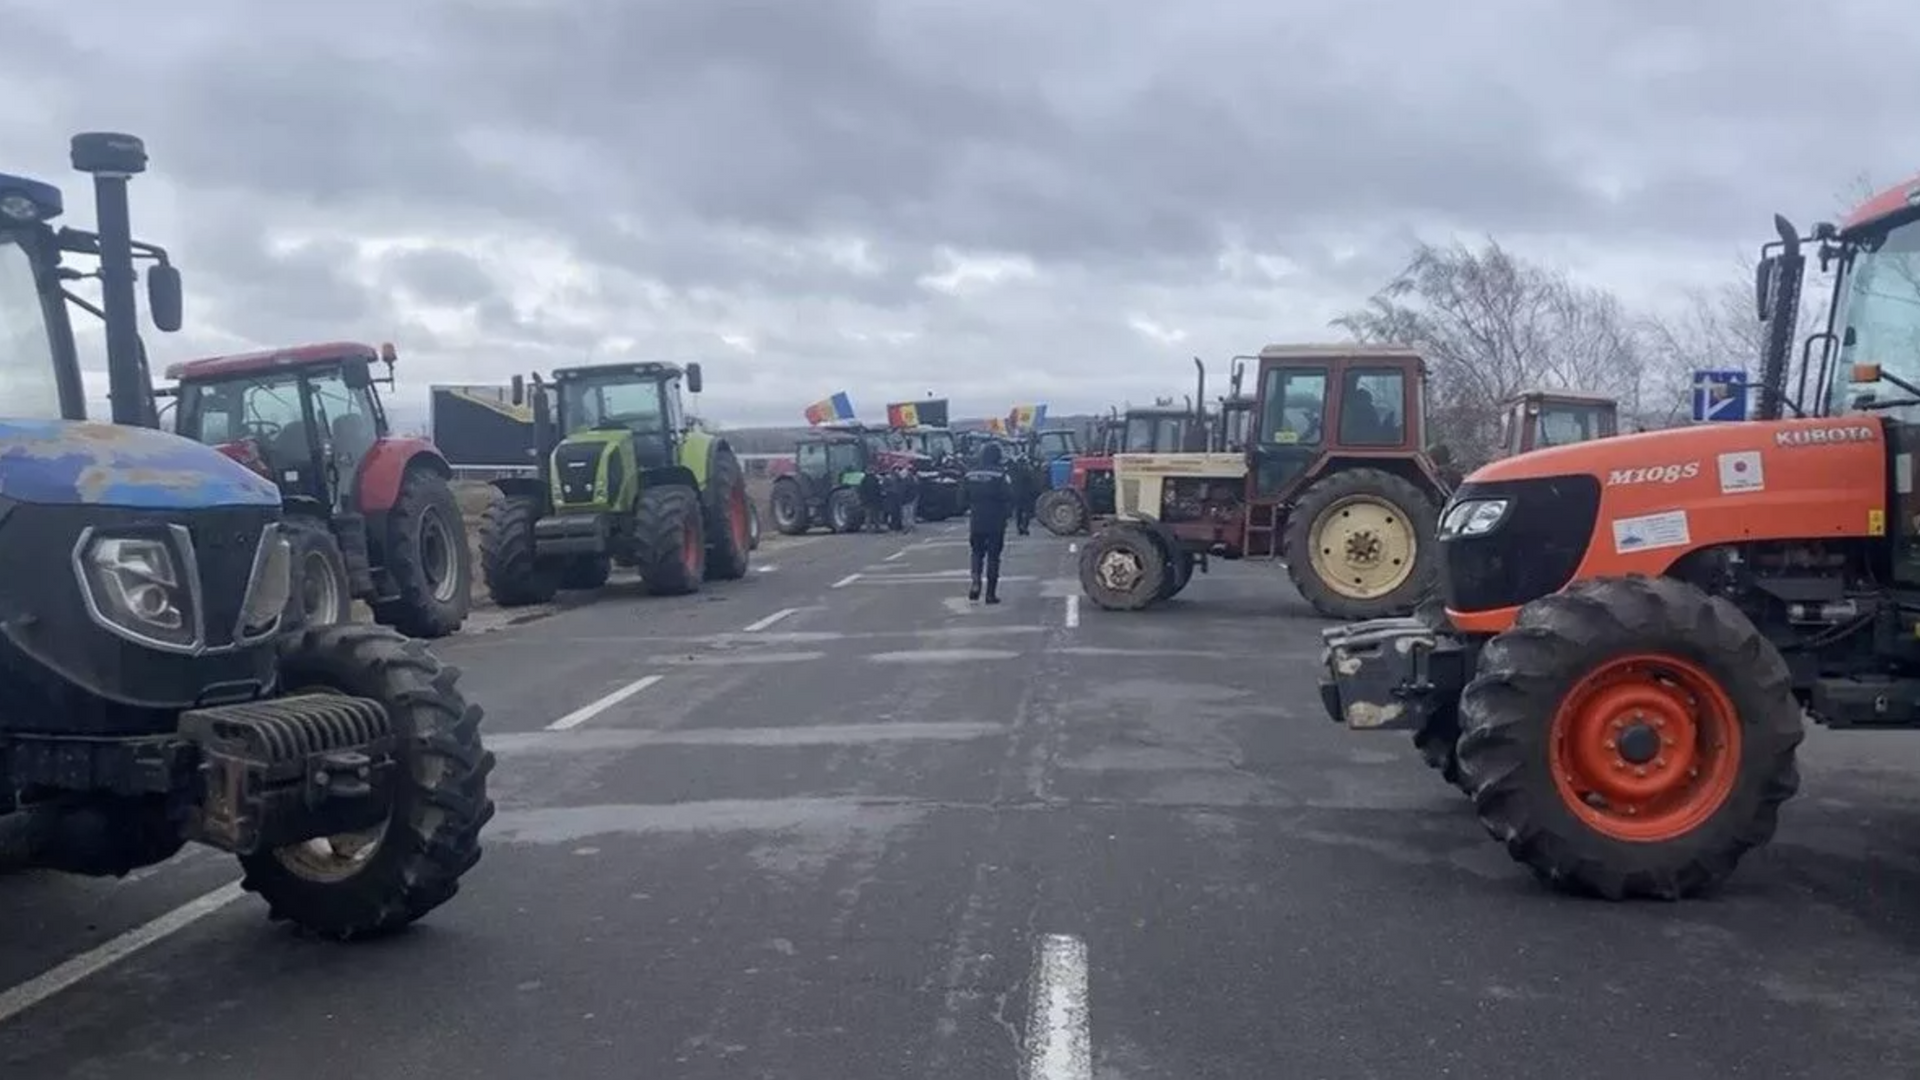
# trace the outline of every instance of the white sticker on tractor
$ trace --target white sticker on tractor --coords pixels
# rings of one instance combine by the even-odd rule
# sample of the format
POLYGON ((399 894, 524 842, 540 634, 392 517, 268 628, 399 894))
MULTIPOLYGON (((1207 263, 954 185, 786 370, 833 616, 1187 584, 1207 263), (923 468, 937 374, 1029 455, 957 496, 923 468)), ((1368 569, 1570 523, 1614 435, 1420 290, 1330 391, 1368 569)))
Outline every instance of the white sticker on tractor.
POLYGON ((1909 453, 1903 453, 1896 456, 1895 460, 1896 484, 1896 494, 1911 494, 1913 490, 1913 456, 1909 453))
POLYGON ((1697 477, 1700 473, 1700 462, 1695 461, 1686 463, 1611 470, 1608 477, 1607 486, 1650 484, 1672 484, 1697 477))
POLYGON ((1685 511, 1671 511, 1616 520, 1612 523, 1616 552, 1622 554, 1639 551, 1689 546, 1691 542, 1688 518, 1685 511))
POLYGON ((1765 485, 1762 455, 1757 451, 1741 451, 1719 454, 1718 459, 1720 490, 1726 494, 1764 490, 1765 485))

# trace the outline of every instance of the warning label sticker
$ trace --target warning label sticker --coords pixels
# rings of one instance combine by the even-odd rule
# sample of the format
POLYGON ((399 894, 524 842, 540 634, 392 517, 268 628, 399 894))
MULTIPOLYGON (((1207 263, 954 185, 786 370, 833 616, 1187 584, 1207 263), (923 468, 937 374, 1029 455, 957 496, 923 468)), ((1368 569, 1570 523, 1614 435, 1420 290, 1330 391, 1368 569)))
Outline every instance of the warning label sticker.
POLYGON ((1615 520, 1612 524, 1616 553, 1623 554, 1647 550, 1689 546, 1691 541, 1688 517, 1685 511, 1670 511, 1615 520))

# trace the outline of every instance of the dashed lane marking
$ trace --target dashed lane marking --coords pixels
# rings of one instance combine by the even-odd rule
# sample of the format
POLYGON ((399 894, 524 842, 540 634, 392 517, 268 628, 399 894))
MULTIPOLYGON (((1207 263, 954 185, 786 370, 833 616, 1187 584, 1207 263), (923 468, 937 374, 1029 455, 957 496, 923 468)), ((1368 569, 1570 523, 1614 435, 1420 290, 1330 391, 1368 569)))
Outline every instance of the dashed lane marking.
POLYGON ((547 731, 562 731, 571 729, 661 681, 664 676, 653 674, 638 679, 546 725, 547 731))
POLYGON ((1080 623, 1080 595, 1069 595, 1064 598, 1065 606, 1064 618, 1065 626, 1069 628, 1077 628, 1080 623))
POLYGON ((1090 1080, 1093 1074, 1090 1032, 1087 947, 1080 938, 1052 933, 1041 940, 1033 968, 1021 1080, 1090 1080))
POLYGON ((843 588, 861 579, 863 575, 859 572, 855 572, 833 583, 829 588, 836 589, 843 588))
POLYGON ((904 548, 887 556, 884 561, 892 562, 899 559, 908 553, 908 549, 904 548))
POLYGON ((745 632, 759 632, 767 629, 798 612, 798 608, 789 608, 777 611, 744 627, 745 632))

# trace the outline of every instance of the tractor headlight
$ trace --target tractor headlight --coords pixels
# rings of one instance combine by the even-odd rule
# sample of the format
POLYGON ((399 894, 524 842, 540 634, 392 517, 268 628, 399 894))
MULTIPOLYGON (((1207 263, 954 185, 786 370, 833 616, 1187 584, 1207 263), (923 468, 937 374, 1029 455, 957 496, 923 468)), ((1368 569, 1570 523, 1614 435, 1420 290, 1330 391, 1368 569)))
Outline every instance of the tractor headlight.
POLYGON ((84 535, 76 552, 76 567, 91 616, 106 628, 136 643, 173 651, 190 651, 200 645, 200 627, 189 573, 191 545, 183 529, 174 529, 166 535, 84 535))
POLYGON ((1493 531, 1507 516, 1510 503, 1508 499, 1471 499, 1455 503, 1443 515, 1439 532, 1441 538, 1480 536, 1493 531))
POLYGON ((266 531, 257 550, 246 596, 235 637, 241 643, 251 642, 270 635, 277 630, 291 595, 291 577, 292 559, 290 542, 277 524, 266 531))

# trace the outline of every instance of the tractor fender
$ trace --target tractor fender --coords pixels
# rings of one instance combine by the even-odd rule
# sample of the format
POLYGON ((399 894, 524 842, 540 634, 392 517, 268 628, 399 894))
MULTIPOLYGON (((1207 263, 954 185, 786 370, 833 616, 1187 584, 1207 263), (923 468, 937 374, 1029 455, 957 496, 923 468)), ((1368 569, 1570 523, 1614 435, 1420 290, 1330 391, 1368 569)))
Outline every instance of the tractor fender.
POLYGON ((699 490, 700 486, 698 479, 692 470, 683 465, 673 465, 644 469, 641 474, 642 490, 659 485, 680 485, 699 490))
POLYGON ((360 466, 356 485, 360 512, 369 516, 388 512, 397 500, 403 477, 409 469, 419 467, 428 469, 438 476, 451 480, 452 473, 444 457, 430 441, 417 438, 391 438, 377 441, 360 466))

